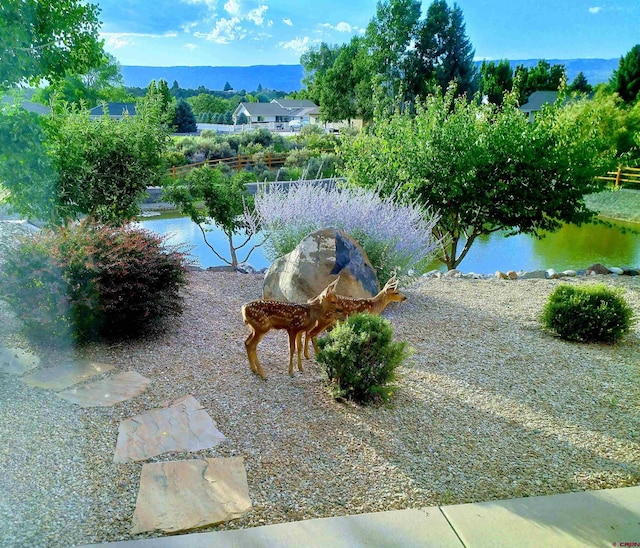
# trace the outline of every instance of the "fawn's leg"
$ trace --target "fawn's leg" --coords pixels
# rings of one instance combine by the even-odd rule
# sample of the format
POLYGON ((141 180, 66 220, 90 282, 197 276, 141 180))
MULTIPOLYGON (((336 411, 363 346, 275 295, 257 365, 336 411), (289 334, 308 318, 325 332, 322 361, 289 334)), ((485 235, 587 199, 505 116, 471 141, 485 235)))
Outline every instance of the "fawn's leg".
POLYGON ((310 359, 309 350, 309 340, 311 336, 309 331, 305 333, 304 350, 304 356, 306 359, 310 359))
POLYGON ((317 343, 317 336, 325 329, 322 327, 318 328, 318 325, 317 325, 305 334, 305 358, 310 359, 309 352, 308 343, 309 345, 309 338, 311 341, 316 355, 318 354, 319 350, 317 343))
POLYGON ((304 333, 304 332, 301 331, 296 334, 296 340, 295 344, 297 351, 298 369, 301 373, 303 371, 302 364, 301 356, 302 348, 302 337, 304 333))
POLYGON ((296 344, 296 340, 297 334, 293 331, 288 331, 289 341, 290 356, 289 363, 289 374, 292 378, 294 376, 293 371, 293 355, 295 350, 296 344))
POLYGON ((254 331, 248 338, 245 343, 250 364, 252 371, 260 376, 263 380, 266 379, 263 369, 258 359, 257 352, 257 345, 262 339, 266 333, 259 333, 254 331))
POLYGON ((252 342, 255 337, 255 331, 250 327, 251 332, 245 341, 245 347, 251 371, 257 374, 256 368, 253 362, 251 351, 252 346, 252 342))

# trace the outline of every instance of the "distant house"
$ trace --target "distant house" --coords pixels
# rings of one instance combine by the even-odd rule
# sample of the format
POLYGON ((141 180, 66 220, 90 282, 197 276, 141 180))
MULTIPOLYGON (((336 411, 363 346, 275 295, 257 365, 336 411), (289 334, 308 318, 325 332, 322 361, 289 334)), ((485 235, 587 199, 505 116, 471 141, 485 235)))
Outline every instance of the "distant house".
MULTIPOLYGON (((20 107, 30 112, 33 112, 40 115, 45 115, 50 114, 51 108, 48 106, 33 102, 29 101, 20 101, 20 107)), ((14 98, 10 96, 2 96, 2 102, 10 104, 14 103, 14 98)))
POLYGON ((528 97, 528 101, 518 108, 520 111, 527 115, 529 122, 533 123, 536 113, 540 111, 544 105, 556 103, 555 102, 558 96, 558 91, 535 91, 528 97))
POLYGON ((288 129, 289 123, 294 122, 293 126, 305 125, 311 123, 311 114, 319 108, 312 101, 306 100, 295 100, 275 99, 268 103, 257 103, 241 102, 234 111, 233 118, 236 123, 239 116, 244 113, 250 124, 264 124, 268 127, 274 129, 288 129))
MULTIPOLYGON (((130 103, 114 102, 106 104, 106 113, 113 119, 122 119, 123 115, 136 116, 136 103, 130 103)), ((103 116, 105 112, 103 105, 99 105, 90 110, 90 119, 97 119, 103 116)))

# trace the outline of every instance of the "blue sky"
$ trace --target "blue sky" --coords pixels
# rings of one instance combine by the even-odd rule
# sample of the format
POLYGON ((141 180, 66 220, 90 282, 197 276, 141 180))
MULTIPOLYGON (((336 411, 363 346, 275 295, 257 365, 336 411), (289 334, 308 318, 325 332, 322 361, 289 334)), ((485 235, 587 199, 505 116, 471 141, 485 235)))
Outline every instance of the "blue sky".
MULTIPOLYGON (((124 65, 171 66, 181 65, 242 66, 261 64, 297 64, 305 49, 322 43, 339 44, 348 42, 353 35, 363 32, 376 10, 376 0, 91 0, 101 7, 102 34, 106 49, 124 65)), ((477 59, 522 59, 619 58, 640 42, 640 0, 458 0, 477 59)), ((423 1, 422 6, 425 12, 430 2, 423 1)))

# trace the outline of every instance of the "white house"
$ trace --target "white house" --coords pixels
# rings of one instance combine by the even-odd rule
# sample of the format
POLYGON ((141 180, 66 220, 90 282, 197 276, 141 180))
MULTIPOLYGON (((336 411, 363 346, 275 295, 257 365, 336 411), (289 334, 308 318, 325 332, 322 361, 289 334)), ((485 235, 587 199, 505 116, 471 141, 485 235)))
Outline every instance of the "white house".
POLYGON ((241 114, 245 115, 250 125, 257 124, 264 124, 273 129, 289 129, 290 123, 293 122, 292 127, 299 127, 311 123, 311 115, 319 108, 312 101, 304 100, 275 99, 268 103, 261 103, 241 102, 234 111, 233 118, 236 123, 241 114))

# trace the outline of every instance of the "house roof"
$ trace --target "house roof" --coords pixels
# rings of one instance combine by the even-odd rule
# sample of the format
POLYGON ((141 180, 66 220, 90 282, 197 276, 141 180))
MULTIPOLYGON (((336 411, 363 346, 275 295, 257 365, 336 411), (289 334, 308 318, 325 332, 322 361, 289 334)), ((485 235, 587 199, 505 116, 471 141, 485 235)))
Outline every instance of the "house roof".
POLYGON ((248 112, 250 116, 289 116, 293 114, 289 111, 284 109, 279 105, 274 103, 261 103, 241 102, 237 108, 243 107, 248 112))
POLYGON ((318 108, 312 101, 300 101, 288 100, 288 104, 294 103, 299 106, 283 107, 280 103, 275 100, 269 103, 255 103, 241 102, 236 109, 235 114, 239 113, 242 108, 251 116, 275 116, 298 117, 304 117, 309 115, 313 110, 318 108))
POLYGON ((302 100, 280 99, 273 99, 271 103, 279 104, 282 108, 287 109, 314 108, 317 108, 317 105, 310 100, 302 100))
POLYGON ((558 96, 558 91, 535 91, 528 97, 528 101, 518 108, 523 112, 535 112, 540 111, 543 105, 548 104, 553 104, 556 100, 558 96))
MULTIPOLYGON (((20 101, 20 107, 30 112, 33 112, 41 115, 45 115, 50 114, 51 108, 48 106, 33 102, 29 101, 20 101)), ((14 103, 14 98, 10 96, 4 96, 1 100, 5 103, 14 103)))
MULTIPOLYGON (((136 103, 130 103, 115 102, 106 104, 108 116, 122 116, 126 112, 132 116, 136 114, 136 103)), ((101 116, 104 114, 104 110, 103 105, 98 105, 90 110, 90 116, 101 116)))

